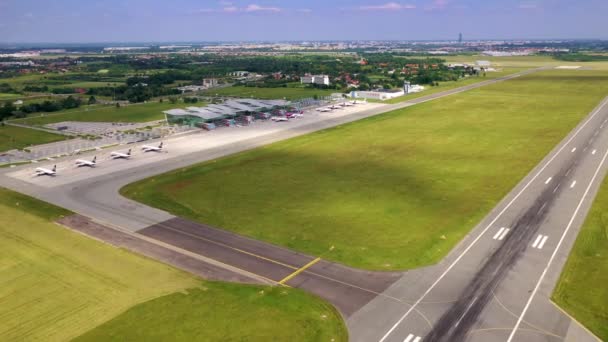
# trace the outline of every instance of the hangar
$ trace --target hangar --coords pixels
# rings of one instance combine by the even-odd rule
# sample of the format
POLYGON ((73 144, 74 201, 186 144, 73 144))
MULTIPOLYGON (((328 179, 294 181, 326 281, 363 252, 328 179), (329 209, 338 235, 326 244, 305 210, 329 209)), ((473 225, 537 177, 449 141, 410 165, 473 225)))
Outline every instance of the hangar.
POLYGON ((269 112, 282 109, 289 109, 291 104, 289 101, 281 100, 236 99, 232 99, 220 104, 211 104, 201 107, 188 107, 184 109, 172 109, 163 112, 169 124, 176 124, 201 127, 204 123, 211 123, 227 119, 233 119, 240 116, 250 115, 254 113, 265 112, 269 112))

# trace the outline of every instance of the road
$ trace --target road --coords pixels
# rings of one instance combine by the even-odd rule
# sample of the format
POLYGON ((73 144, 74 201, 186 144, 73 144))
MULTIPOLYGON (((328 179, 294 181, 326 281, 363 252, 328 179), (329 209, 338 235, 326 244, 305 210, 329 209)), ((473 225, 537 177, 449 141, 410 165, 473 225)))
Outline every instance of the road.
MULTIPOLYGON (((606 171, 605 161, 608 150, 608 136, 605 132, 608 108, 605 104, 593 112, 558 146, 438 265, 401 274, 365 273, 229 233, 181 219, 167 213, 118 196, 118 190, 126 184, 198 162, 216 158, 277 141, 480 87, 536 71, 529 71, 479 83, 392 105, 373 105, 356 113, 319 115, 285 126, 275 122, 257 130, 243 128, 235 139, 235 131, 221 130, 200 139, 199 144, 185 143, 178 153, 137 155, 135 160, 99 167, 88 174, 71 169, 66 176, 42 180, 23 176, 31 170, 26 167, 1 171, 0 184, 72 210, 106 225, 144 239, 172 246, 181 251, 213 260, 216 267, 224 267, 244 278, 253 273, 253 278, 303 288, 319 295, 335 304, 346 318, 352 341, 494 341, 514 341, 593 340, 592 336, 556 308, 548 299, 579 228, 606 171)), ((167 146, 182 146, 176 138, 167 146)))

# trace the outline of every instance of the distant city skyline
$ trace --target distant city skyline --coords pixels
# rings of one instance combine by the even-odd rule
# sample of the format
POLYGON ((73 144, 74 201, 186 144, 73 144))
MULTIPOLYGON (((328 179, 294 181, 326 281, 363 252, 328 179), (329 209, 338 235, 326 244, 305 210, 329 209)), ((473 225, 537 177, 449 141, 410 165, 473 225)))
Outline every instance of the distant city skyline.
POLYGON ((480 0, 418 0, 404 1, 344 0, 328 1, 312 0, 301 2, 281 0, 217 1, 176 0, 169 2, 157 0, 118 0, 96 1, 59 0, 43 3, 32 0, 0 0, 0 42, 47 43, 93 42, 227 41, 360 40, 457 40, 461 32, 464 40, 493 39, 608 39, 604 16, 608 11, 608 1, 600 0, 525 0, 484 1, 480 0))

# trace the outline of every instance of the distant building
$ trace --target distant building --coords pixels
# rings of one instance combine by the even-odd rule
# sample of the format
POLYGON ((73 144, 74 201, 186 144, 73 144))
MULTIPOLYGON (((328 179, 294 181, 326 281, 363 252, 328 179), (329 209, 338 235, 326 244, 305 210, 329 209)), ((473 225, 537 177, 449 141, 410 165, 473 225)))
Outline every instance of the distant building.
POLYGON ((330 84, 329 77, 328 75, 305 75, 300 78, 302 84, 311 84, 324 85, 328 85, 330 84))
POLYGON ((486 60, 479 60, 477 61, 476 62, 476 66, 480 67, 481 68, 487 68, 491 66, 491 62, 486 60))
POLYGON ((424 90, 424 87, 419 85, 412 85, 406 81, 403 88, 399 89, 379 89, 368 91, 352 91, 350 96, 354 98, 360 98, 380 100, 384 101, 390 99, 403 96, 410 93, 420 92, 420 91, 424 90))
POLYGON ((203 87, 208 88, 210 88, 218 86, 219 82, 220 81, 216 78, 206 78, 204 79, 203 80, 203 87))
POLYGON ((250 72, 246 71, 235 71, 228 73, 229 76, 238 77, 245 77, 249 76, 250 72))

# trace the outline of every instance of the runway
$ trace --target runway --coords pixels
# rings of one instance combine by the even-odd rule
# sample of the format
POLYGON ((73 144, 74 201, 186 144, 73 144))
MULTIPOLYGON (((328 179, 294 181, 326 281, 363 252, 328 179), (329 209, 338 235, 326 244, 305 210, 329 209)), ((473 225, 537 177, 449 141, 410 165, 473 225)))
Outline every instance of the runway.
POLYGON ((378 297, 348 319, 354 341, 561 341, 596 341, 598 340, 556 307, 550 300, 551 293, 586 214, 607 171, 608 143, 608 99, 606 99, 565 139, 438 265, 406 274, 386 291, 385 295, 409 301, 409 308, 404 308, 378 297))
POLYGON ((401 273, 365 272, 330 263, 317 256, 308 256, 179 218, 162 211, 128 200, 118 195, 118 190, 126 184, 175 169, 270 143, 505 80, 535 71, 529 71, 423 97, 395 105, 375 105, 357 111, 316 114, 286 123, 272 123, 262 126, 220 130, 193 136, 173 138, 165 141, 170 153, 135 153, 133 160, 108 162, 90 170, 74 169, 72 158, 57 161, 62 176, 51 178, 31 177, 32 165, 1 171, 1 185, 67 208, 92 219, 107 229, 119 227, 125 234, 172 247, 186 254, 215 262, 205 272, 211 277, 235 276, 236 281, 280 283, 304 289, 323 297, 338 307, 346 319, 352 341, 555 341, 559 340, 594 341, 592 336, 555 307, 548 299, 586 213, 605 174, 608 149, 608 106, 605 101, 559 145, 437 266, 401 273), (223 274, 217 267, 230 271, 230 275, 223 274))

